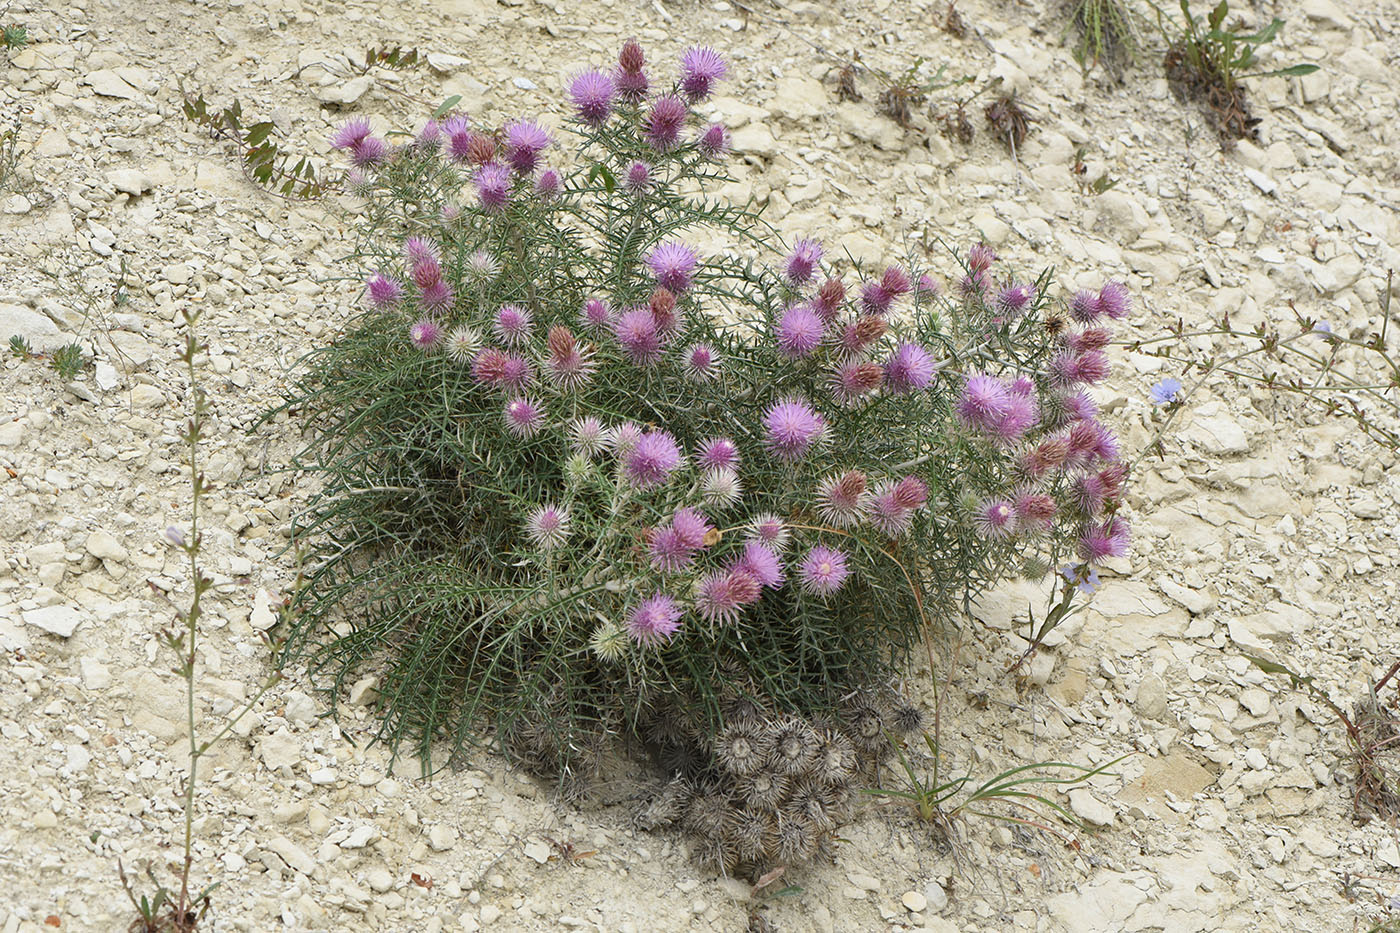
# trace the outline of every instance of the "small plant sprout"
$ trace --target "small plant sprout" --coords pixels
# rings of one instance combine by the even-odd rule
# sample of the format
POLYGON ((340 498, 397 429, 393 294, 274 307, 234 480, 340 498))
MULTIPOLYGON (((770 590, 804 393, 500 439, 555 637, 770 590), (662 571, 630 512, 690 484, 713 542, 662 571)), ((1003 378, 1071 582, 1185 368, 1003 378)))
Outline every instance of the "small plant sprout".
POLYGON ((279 679, 275 673, 244 704, 236 709, 218 731, 202 741, 196 729, 197 642, 203 597, 214 584, 199 566, 202 541, 200 528, 201 504, 207 487, 200 466, 200 448, 209 415, 209 401, 198 380, 195 362, 207 346, 198 340, 196 328, 201 313, 186 306, 182 311, 185 328, 185 346, 181 355, 190 383, 190 415, 182 439, 185 443, 191 486, 190 524, 188 534, 174 525, 166 529, 165 538, 187 557, 191 591, 189 606, 175 611, 181 627, 161 631, 159 643, 177 657, 176 672, 184 679, 187 745, 186 769, 179 798, 183 817, 182 862, 177 872, 178 888, 171 890, 158 881, 149 866, 145 873, 155 888, 154 895, 137 895, 119 862, 118 871, 124 888, 138 914, 130 929, 142 933, 187 933, 196 929, 211 908, 210 895, 218 883, 196 890, 191 887, 194 852, 195 795, 200 760, 221 740, 279 679))

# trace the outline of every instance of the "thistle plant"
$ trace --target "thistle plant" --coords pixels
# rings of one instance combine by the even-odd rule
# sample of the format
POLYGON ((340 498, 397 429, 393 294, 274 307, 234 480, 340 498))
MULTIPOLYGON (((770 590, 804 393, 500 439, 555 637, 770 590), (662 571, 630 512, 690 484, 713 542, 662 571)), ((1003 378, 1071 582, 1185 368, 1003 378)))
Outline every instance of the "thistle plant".
MULTIPOLYGON (((295 464, 321 480, 293 535, 310 555, 281 662, 304 663, 331 688, 375 671, 387 742, 415 741, 424 759, 438 738, 454 750, 493 734, 514 757, 561 775, 584 775, 603 740, 671 726, 647 747, 716 756, 713 739, 752 712, 839 719, 850 695, 886 684, 920 645, 933 663, 932 633, 981 589, 1015 573, 1043 574, 1066 560, 1084 569, 1126 549, 1129 531, 1120 509, 1127 470, 1086 389, 1108 376, 1108 323, 1129 311, 1121 284, 1061 299, 1047 274, 1019 279, 983 244, 950 254, 951 286, 909 262, 869 269, 833 261, 814 237, 785 246, 754 209, 707 200, 703 192, 724 180, 729 134, 694 111, 728 72, 713 49, 689 49, 671 82, 651 72, 637 43, 626 43, 615 66, 571 77, 565 131, 526 115, 497 127, 443 111, 397 145, 353 119, 332 140, 348 158, 362 304, 337 341, 310 354, 284 408, 304 418, 309 438, 295 464)), ((683 772, 722 778, 723 766, 707 760, 675 764, 683 772)))

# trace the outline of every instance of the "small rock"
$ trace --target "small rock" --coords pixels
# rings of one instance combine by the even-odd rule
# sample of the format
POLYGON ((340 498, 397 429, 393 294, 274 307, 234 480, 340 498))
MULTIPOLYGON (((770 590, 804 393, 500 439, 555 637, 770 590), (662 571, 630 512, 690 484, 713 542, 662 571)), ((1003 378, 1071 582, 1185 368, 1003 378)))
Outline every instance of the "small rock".
POLYGON ((139 384, 133 388, 131 395, 132 404, 139 408, 155 408, 162 407, 167 401, 162 391, 154 386, 143 384, 139 384))
POLYGON ((259 754, 268 768, 276 770, 284 766, 292 767, 301 761, 301 741, 283 729, 277 732, 263 737, 259 744, 259 754))
POLYGON ((66 751, 66 767, 70 772, 79 773, 86 770, 91 762, 91 755, 81 744, 68 745, 66 751))
POLYGON ((357 101, 374 86, 374 78, 369 75, 364 75, 342 83, 335 83, 316 89, 316 97, 320 102, 344 106, 353 104, 357 101))
POLYGON ((100 361, 95 364, 95 383, 101 391, 109 391, 117 386, 120 380, 118 372, 114 366, 104 361, 100 361))
POLYGON ((337 769, 330 767, 322 767, 311 772, 308 776, 313 785, 323 786, 332 785, 336 782, 338 775, 337 769))
POLYGON ((1243 172, 1247 179, 1257 188, 1266 195, 1270 195, 1277 191, 1278 186, 1275 181, 1256 169, 1249 168, 1245 168, 1243 172))
POLYGON ((493 923, 502 916, 502 912, 500 908, 492 904, 487 904, 482 907, 480 913, 480 920, 483 926, 493 923))
POLYGON ((447 851, 453 847, 457 839, 457 833, 454 828, 441 824, 437 824, 430 828, 428 835, 429 844, 434 851, 447 851))
POLYGON ((1261 771, 1266 769, 1268 764, 1267 760, 1262 751, 1256 748, 1251 748, 1246 751, 1244 756, 1246 764, 1252 769, 1261 771))
POLYGON ((314 701, 307 695, 299 691, 290 691, 285 698, 285 718, 292 722, 311 723, 316 717, 317 709, 314 701))
POLYGON ((1145 718, 1160 721, 1165 716, 1168 706, 1168 700, 1166 686, 1163 680, 1155 674, 1149 674, 1144 676, 1139 684, 1135 703, 1135 707, 1138 713, 1145 718))
POLYGON ((309 876, 315 871, 316 862, 309 854, 286 838, 279 836, 274 838, 267 843, 268 850, 277 855, 288 867, 301 874, 309 876))
POLYGON ((1268 694, 1260 688, 1253 687, 1242 690, 1239 696, 1239 701, 1252 716, 1259 717, 1264 716, 1270 708, 1271 703, 1268 694))
POLYGON ((3 208, 5 213, 13 215, 20 215, 27 214, 32 208, 32 203, 23 194, 15 194, 5 200, 3 208))
POLYGON ((58 605, 25 611, 22 616, 25 623, 62 638, 70 637, 83 619, 76 610, 68 606, 58 605))
POLYGON ((350 688, 349 701, 355 705, 368 705, 374 703, 378 696, 377 689, 378 679, 375 675, 369 675, 360 679, 350 688))
POLYGON ((155 188, 155 181, 151 177, 136 169, 117 169, 107 173, 106 178, 116 191, 126 193, 135 198, 155 188))
POLYGON ((437 52, 431 52, 425 57, 429 68, 436 73, 445 75, 453 73, 470 63, 469 60, 455 55, 437 52))
POLYGON ((880 880, 870 875, 856 872, 848 872, 848 879, 852 885, 864 891, 870 892, 874 892, 879 890, 881 886, 880 880))
POLYGON ((1090 789, 1081 787, 1073 789, 1069 793, 1071 811, 1090 825, 1099 826, 1107 826, 1112 824, 1115 815, 1113 810, 1097 798, 1090 789))
POLYGON ((928 900, 924 895, 916 891, 908 891, 902 895, 901 901, 908 911, 918 913, 926 909, 928 905, 928 900))
POLYGON ((0 447, 16 447, 22 443, 24 432, 24 423, 17 420, 0 424, 0 447))
POLYGON ((365 880, 373 892, 383 894, 391 890, 394 885, 393 875, 386 869, 381 867, 372 869, 368 872, 365 880))
POLYGON ((124 562, 128 556, 128 551, 112 535, 105 531, 99 530, 89 534, 86 540, 86 549, 89 554, 102 560, 108 560, 118 563, 124 562))
POLYGON ((339 847, 343 849, 359 849, 367 845, 377 837, 378 833, 375 827, 368 825, 363 825, 351 831, 350 835, 339 843, 339 847))
POLYGON ((931 909, 935 912, 942 912, 948 906, 948 896, 944 884, 937 880, 931 880, 923 887, 923 893, 931 909))
POLYGON ((513 79, 513 83, 516 88, 523 90, 532 90, 537 88, 537 84, 528 78, 518 76, 513 79))
POLYGON ((249 618, 249 624, 258 631, 265 631, 276 625, 277 617, 270 607, 271 596, 265 589, 259 589, 255 594, 254 601, 249 618))
POLYGON ((88 74, 85 81, 98 95, 108 97, 130 100, 139 100, 145 97, 144 92, 131 85, 113 70, 101 69, 88 74))
POLYGON ((11 337, 16 336, 22 337, 35 352, 47 352, 70 342, 71 338, 61 332, 56 324, 45 315, 17 305, 9 304, 0 304, 0 342, 8 342, 11 337))
POLYGON ((817 117, 827 112, 830 105, 826 90, 820 82, 813 79, 799 76, 788 76, 778 80, 774 98, 768 103, 773 113, 794 121, 799 121, 817 117))
POLYGON ((90 690, 99 691, 107 688, 111 683, 111 675, 109 669, 99 661, 90 657, 82 657, 79 662, 81 677, 86 688, 90 690))
POLYGON ((549 845, 539 840, 530 840, 524 847, 524 854, 539 864, 543 865, 548 862, 551 854, 551 850, 549 845))

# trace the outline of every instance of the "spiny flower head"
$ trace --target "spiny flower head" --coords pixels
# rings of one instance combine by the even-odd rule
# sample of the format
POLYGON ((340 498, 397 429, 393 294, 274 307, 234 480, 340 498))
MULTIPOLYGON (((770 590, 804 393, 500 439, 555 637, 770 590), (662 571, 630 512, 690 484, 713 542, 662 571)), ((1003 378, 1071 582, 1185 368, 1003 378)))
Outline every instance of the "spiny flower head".
POLYGON ((963 392, 957 403, 956 409, 959 421, 968 427, 985 431, 994 430, 1009 408, 1012 396, 1007 387, 1000 379, 986 374, 973 374, 967 377, 963 392))
POLYGON ((791 535, 785 522, 777 516, 770 513, 764 513, 755 517, 751 522, 745 539, 763 544, 775 553, 783 553, 790 539, 791 535))
POLYGON ((884 317, 872 314, 864 315, 849 323, 843 328, 837 340, 837 347, 845 357, 856 357, 885 335, 888 329, 888 323, 884 317))
POLYGON ((359 167, 365 167, 377 164, 386 160, 391 152, 391 147, 385 140, 372 136, 367 136, 350 149, 351 163, 359 167))
POLYGON ((743 486, 736 471, 729 468, 717 468, 705 471, 701 478, 700 491, 702 499, 709 505, 722 508, 737 504, 742 498, 743 486))
POLYGON ((466 273, 468 278, 475 283, 482 284, 489 282, 500 272, 500 265, 497 259, 489 252, 485 250, 476 250, 469 255, 466 265, 466 273))
POLYGON ((514 345, 524 342, 531 335, 533 328, 533 314, 527 309, 515 304, 506 304, 501 306, 497 313, 493 328, 498 337, 508 345, 514 345))
POLYGON ((831 390, 837 401, 843 404, 852 405, 879 388, 884 381, 884 369, 879 364, 871 362, 853 362, 842 365, 831 376, 831 390))
POLYGON ((970 248, 967 259, 967 267, 974 272, 986 272, 997 258, 994 249, 985 243, 980 243, 970 248))
POLYGON ((1081 353, 1075 353, 1067 350, 1057 353, 1051 360, 1049 366, 1051 380, 1060 388, 1069 388, 1081 384, 1095 384, 1106 378, 1109 373, 1109 361, 1107 356, 1102 350, 1092 350, 1081 353))
POLYGON ((645 137, 651 148, 658 152, 667 152, 676 145, 688 114, 686 104, 679 98, 673 95, 665 95, 654 101, 646 119, 645 137))
POLYGON ((635 445, 623 455, 624 474, 632 484, 641 488, 650 488, 666 482, 672 472, 680 466, 683 460, 680 449, 672 435, 663 430, 645 432, 637 440, 635 445))
POLYGON ((1013 284, 1005 287, 998 293, 995 299, 995 305, 998 312, 1008 318, 1013 318, 1022 313, 1034 299, 1034 289, 1030 286, 1022 284, 1013 284))
POLYGON ((1057 511, 1057 505, 1053 497, 1030 489, 1022 489, 1014 493, 1011 499, 1017 530, 1026 533, 1036 534, 1049 530, 1057 511))
POLYGON ((760 587, 752 576, 742 571, 716 571, 706 575, 697 582, 695 599, 696 609, 701 618, 710 623, 729 624, 736 622, 742 607, 753 599, 744 599, 752 594, 755 599, 760 587))
POLYGON ((673 598, 661 593, 655 593, 633 608, 627 618, 627 633, 637 644, 648 647, 654 647, 668 642, 680 626, 683 610, 673 598))
POLYGON ((852 470, 840 475, 828 477, 820 481, 817 488, 817 504, 818 514, 824 522, 838 528, 844 528, 856 525, 863 519, 867 504, 868 479, 860 470, 852 470))
POLYGON ((1103 481, 1098 474, 1093 472, 1079 474, 1075 479, 1070 490, 1071 496, 1075 504, 1081 512, 1090 517, 1096 516, 1102 511, 1105 504, 1105 487, 1103 481))
POLYGON ((1086 420, 1096 419, 1100 409, 1096 402, 1085 392, 1081 391, 1061 397, 1058 403, 1068 421, 1086 420))
POLYGON ((688 548, 699 549, 707 547, 706 541, 709 535, 714 529, 702 512, 690 507, 684 507, 677 510, 671 518, 671 527, 688 548))
POLYGON ((723 156, 729 151, 731 144, 730 135, 726 127, 717 123, 709 126, 701 132, 696 141, 697 148, 702 155, 708 159, 715 160, 723 156))
POLYGON ((801 563, 799 570, 799 579, 801 587, 808 592, 820 596, 830 596, 841 589, 849 575, 846 556, 842 551, 821 545, 810 549, 801 563))
POLYGON ((628 168, 624 176, 623 187, 628 191, 635 194, 646 191, 651 186, 651 168, 646 162, 634 161, 628 168))
POLYGON ((1012 445, 1020 441, 1027 432, 1038 424, 1040 416, 1039 406, 1035 396, 1012 391, 1008 397, 1004 411, 989 428, 989 433, 1002 445, 1012 445))
POLYGON ((529 361, 520 356, 513 354, 508 354, 502 360, 500 381, 503 386, 509 389, 518 391, 526 387, 533 380, 533 370, 529 361))
POLYGON ((663 287, 658 286, 652 292, 648 300, 648 306, 657 324, 658 331, 664 336, 669 336, 679 323, 676 311, 677 304, 675 294, 663 287))
POLYGON ((824 328, 822 320, 808 305, 800 304, 787 309, 778 320, 775 331, 776 342, 779 350, 784 356, 795 359, 803 358, 810 355, 821 344, 824 328))
POLYGON ((699 257, 691 247, 679 241, 667 241, 656 246, 646 255, 646 262, 657 284, 675 293, 682 293, 689 289, 693 283, 693 277, 699 262, 699 257))
POLYGON ((522 121, 510 124, 505 128, 507 161, 516 172, 527 175, 533 173, 538 163, 541 152, 551 144, 550 134, 536 123, 522 121))
POLYGON ((938 368, 932 356, 924 347, 911 343, 904 343, 899 345, 891 355, 885 366, 885 381, 891 391, 901 394, 925 390, 932 382, 938 368))
POLYGON ((476 329, 466 325, 460 325, 452 330, 447 336, 447 353, 453 361, 462 364, 467 364, 474 360, 481 346, 481 334, 476 329))
POLYGON ((693 103, 704 99, 710 95, 714 84, 726 76, 728 69, 724 59, 712 49, 707 47, 694 47, 684 51, 681 62, 681 73, 680 89, 687 99, 693 103))
POLYGON ((1111 341, 1112 331, 1105 327, 1090 327, 1085 329, 1068 334, 1065 338, 1065 346, 1075 353, 1101 349, 1111 341))
POLYGON ((581 313, 581 318, 584 325, 595 330, 602 330, 610 328, 612 321, 612 314, 611 310, 606 302, 597 298, 591 298, 586 300, 581 313))
POLYGON ((596 127, 603 125, 611 114, 615 85, 611 77, 599 71, 591 70, 580 74, 571 81, 569 93, 579 119, 586 124, 596 127))
POLYGON ((746 544, 738 566, 748 572, 765 587, 774 588, 782 586, 786 578, 778 554, 761 542, 754 541, 746 544))
POLYGON ((506 353, 494 347, 488 347, 481 350, 476 356, 472 365, 472 375, 477 382, 490 385, 500 385, 503 380, 505 371, 506 353))
POLYGON ((434 311, 440 311, 452 305, 455 297, 455 293, 451 286, 441 279, 437 279, 421 289, 419 299, 424 308, 434 311))
POLYGON ((489 213, 499 212, 508 204, 511 182, 511 171, 505 164, 492 161, 482 165, 475 176, 475 183, 482 209, 489 213))
POLYGON ((353 118, 340 126, 331 139, 331 144, 334 149, 341 150, 355 147, 371 134, 371 126, 366 118, 353 118))
POLYGON ((1086 524, 1080 538, 1078 550, 1079 556, 1088 563, 1098 563, 1110 557, 1120 557, 1126 554, 1130 538, 1129 526, 1122 518, 1112 517, 1101 522, 1086 524))
POLYGON ((367 295, 374 306, 381 309, 389 308, 394 306, 403 298, 403 287, 397 280, 377 272, 366 281, 367 295))
POLYGON ((570 441, 572 449, 588 458, 603 452, 608 442, 608 433, 602 422, 596 417, 591 415, 577 418, 570 424, 570 441))
POLYGON ((928 488, 926 483, 918 477, 913 475, 906 475, 895 484, 892 491, 892 498, 895 503, 904 508, 911 509, 917 509, 923 507, 928 499, 928 488))
POLYGON ((442 335, 442 329, 436 322, 429 318, 423 318, 413 324, 410 329, 410 339, 414 346, 422 351, 432 348, 438 342, 442 335))
POLYGON ((442 272, 440 264, 436 258, 429 255, 425 255, 415 261, 410 269, 410 277, 420 290, 427 289, 441 279, 442 272))
POLYGON ((507 402, 504 413, 507 429, 520 438, 529 438, 534 436, 544 424, 544 410, 538 403, 521 395, 507 402))
POLYGON ((867 507, 867 517, 871 524, 885 536, 891 538, 899 537, 909 528, 913 518, 913 509, 904 505, 895 485, 885 483, 874 491, 867 507))
POLYGON ((428 150, 434 149, 441 144, 443 136, 442 126, 436 119, 428 119, 416 136, 416 142, 419 147, 428 150))
POLYGON ((893 294, 880 282, 868 281, 862 285, 860 301, 862 309, 869 314, 882 315, 889 311, 894 299, 893 294))
POLYGON ((728 437, 715 437, 704 441, 699 446, 697 452, 697 463, 703 469, 732 469, 737 467, 740 459, 737 445, 728 437))
POLYGON ((795 286, 803 285, 810 281, 820 263, 823 253, 822 247, 818 242, 808 239, 799 239, 786 260, 784 274, 789 283, 795 286))
POLYGON ((973 525, 983 537, 994 540, 1009 537, 1016 532, 1016 513, 1012 503, 1004 499, 990 499, 977 504, 973 514, 973 525))
POLYGON ((1121 319, 1126 316, 1131 306, 1131 297, 1125 285, 1116 281, 1110 281, 1102 287, 1097 297, 1097 305, 1100 314, 1111 319, 1121 319))
POLYGON ((845 300, 846 292, 844 284, 838 279, 832 278, 825 281, 818 290, 818 294, 813 306, 817 314, 822 318, 823 322, 829 324, 833 322, 845 300))
POLYGON ((535 182, 535 192, 543 201, 551 201, 558 195, 562 182, 559 172, 553 168, 549 168, 540 173, 535 182))
POLYGON ((811 447, 820 440, 826 428, 826 421, 813 410, 807 402, 797 397, 788 397, 770 406, 764 415, 765 439, 769 451, 780 460, 794 462, 804 457, 811 447))
POLYGON ((691 346, 685 353, 685 373, 692 381, 699 382, 711 381, 719 376, 718 355, 714 349, 708 344, 702 343, 691 346))
POLYGON ((1101 313, 1098 302, 1098 295, 1088 290, 1080 290, 1075 293, 1070 302, 1069 307, 1070 316, 1079 323, 1088 324, 1092 323, 1098 319, 1101 313))
POLYGON ((555 550, 567 540, 570 531, 571 517, 569 509, 551 504, 547 504, 534 510, 530 515, 527 522, 527 533, 538 549, 545 552, 555 550))
POLYGON ((617 96, 621 101, 631 104, 637 104, 644 100, 649 87, 649 82, 644 70, 645 59, 642 48, 635 40, 628 40, 623 46, 619 54, 618 65, 614 76, 617 96))
POLYGON ((588 347, 580 346, 570 329, 561 325, 554 325, 549 330, 546 340, 547 353, 545 361, 546 370, 556 385, 568 390, 576 389, 588 380, 592 373, 592 359, 588 347))
POLYGON ((652 365, 661 359, 663 347, 663 340, 657 328, 655 317, 648 308, 636 308, 623 313, 613 324, 613 332, 619 344, 632 362, 638 365, 652 365))
POLYGON ((403 245, 404 253, 409 263, 415 266, 428 262, 436 263, 439 257, 439 249, 435 243, 425 238, 414 236, 406 239, 403 245))
POLYGON ((940 284, 930 275, 925 273, 920 275, 916 283, 915 288, 919 296, 924 297, 936 297, 942 290, 940 284))
POLYGON ((671 573, 679 571, 690 565, 694 559, 694 548, 685 542, 680 533, 673 527, 656 528, 652 533, 649 547, 650 561, 656 568, 664 572, 671 573))

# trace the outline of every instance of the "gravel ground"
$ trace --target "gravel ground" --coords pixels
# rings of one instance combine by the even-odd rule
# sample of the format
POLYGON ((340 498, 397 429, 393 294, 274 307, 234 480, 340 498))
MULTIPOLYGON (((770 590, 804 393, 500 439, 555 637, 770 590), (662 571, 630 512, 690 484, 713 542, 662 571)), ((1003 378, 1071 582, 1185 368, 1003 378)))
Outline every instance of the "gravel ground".
MULTIPOLYGON (((1293 320, 1289 306, 1351 334, 1379 330, 1386 268, 1400 268, 1399 10, 1393 3, 1261 2, 1238 10, 1257 25, 1276 13, 1289 21, 1270 62, 1320 61, 1315 76, 1251 81, 1261 139, 1224 155, 1198 111, 1173 99, 1152 58, 1120 84, 1082 75, 1059 39, 1062 19, 1041 3, 962 0, 966 39, 943 33, 944 0, 845 4, 516 0, 110 2, 72 0, 64 9, 12 1, 0 21, 25 23, 37 43, 0 64, 2 111, 19 122, 18 165, 0 188, 0 338, 22 332, 40 349, 79 339, 96 359, 72 384, 36 361, 0 361, 0 932, 123 929, 130 919, 115 865, 177 862, 184 694, 155 638, 188 592, 188 570, 162 533, 189 513, 179 438, 188 394, 177 312, 197 302, 211 351, 199 374, 212 402, 206 559, 215 580, 200 651, 200 714, 208 731, 257 688, 269 669, 259 635, 296 570, 282 546, 305 488, 280 468, 297 445, 299 425, 283 417, 254 430, 299 356, 330 336, 354 308, 343 204, 283 202, 247 182, 231 153, 181 116, 181 85, 273 120, 289 148, 327 157, 329 130, 352 114, 404 128, 449 94, 488 118, 553 112, 571 70, 607 61, 634 34, 660 64, 696 42, 723 50, 735 75, 711 107, 735 131, 737 180, 724 194, 764 201, 775 225, 870 259, 984 237, 1017 269, 1055 265, 1067 287, 1122 278, 1138 297, 1129 334, 1149 339, 1177 318, 1198 326, 1228 312, 1234 325, 1293 320), (865 101, 839 102, 835 72, 851 55, 893 74, 921 56, 981 85, 998 75, 1034 110, 1034 132, 1013 160, 969 105, 977 138, 950 142, 925 106, 906 130, 876 110, 879 82, 858 74, 865 101), (373 45, 433 52, 423 67, 347 78, 373 45), (1087 192, 1071 170, 1082 147, 1086 178, 1118 179, 1106 194, 1087 192)), ((788 874, 800 893, 765 900, 760 912, 780 930, 1085 931, 1356 930, 1385 918, 1400 890, 1400 845, 1382 822, 1354 823, 1344 734, 1325 707, 1250 666, 1243 654, 1266 652, 1312 674, 1346 707, 1394 658, 1400 481, 1394 460, 1351 426, 1247 388, 1211 381, 1134 479, 1132 554, 1111 564, 1091 608, 1060 629, 1019 680, 1004 673, 1024 647, 1026 592, 1014 586, 984 599, 958 639, 944 710, 945 746, 955 766, 981 776, 1032 761, 1125 762, 1062 801, 1100 831, 1063 838, 1026 826, 969 818, 950 844, 898 807, 872 806, 847 830, 836 861, 788 874)), ((221 882, 208 930, 744 930, 754 901, 747 885, 697 871, 682 837, 630 828, 645 776, 621 763, 595 803, 574 810, 488 753, 425 782, 417 765, 372 744, 371 682, 357 684, 333 722, 311 684, 292 670, 213 753, 197 798, 196 880, 221 882)), ((1121 353, 1103 401, 1134 451, 1156 430, 1146 389, 1166 371, 1160 358, 1121 353)), ((931 705, 927 670, 910 677, 931 705)))

